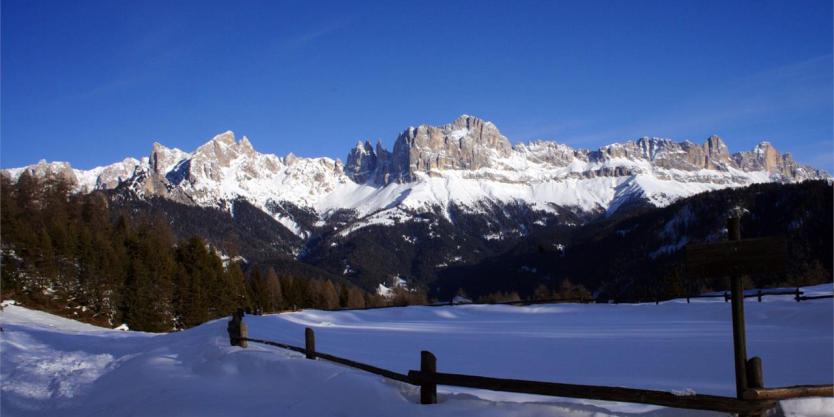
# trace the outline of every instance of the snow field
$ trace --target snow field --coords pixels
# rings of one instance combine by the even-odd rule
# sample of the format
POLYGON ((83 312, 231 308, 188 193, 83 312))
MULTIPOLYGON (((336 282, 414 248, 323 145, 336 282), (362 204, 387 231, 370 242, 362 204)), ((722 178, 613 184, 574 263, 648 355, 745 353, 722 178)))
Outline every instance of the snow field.
MULTIPOLYGON (((252 343, 245 349, 229 346, 225 318, 180 333, 154 334, 103 329, 10 304, 0 314, 0 410, 3 416, 235 416, 388 416, 459 415, 580 416, 709 416, 718 414, 640 405, 585 401, 439 386, 440 405, 418 405, 418 388, 324 361, 308 361, 300 354, 252 343)), ((729 305, 718 299, 697 299, 690 304, 678 299, 656 305, 578 305, 413 307, 341 312, 305 311, 276 315, 244 317, 251 337, 303 345, 303 327, 315 328, 318 350, 401 372, 419 368, 419 350, 428 349, 438 357, 438 370, 489 376, 729 395, 734 393, 729 305)), ((759 303, 747 300, 748 355, 763 357, 766 386, 831 383, 834 366, 832 303, 830 299, 795 303, 790 296, 772 296, 759 303)), ((831 416, 834 404, 831 398, 794 400, 781 403, 786 416, 831 416)), ((831 284, 811 288, 809 293, 831 291, 831 284)))

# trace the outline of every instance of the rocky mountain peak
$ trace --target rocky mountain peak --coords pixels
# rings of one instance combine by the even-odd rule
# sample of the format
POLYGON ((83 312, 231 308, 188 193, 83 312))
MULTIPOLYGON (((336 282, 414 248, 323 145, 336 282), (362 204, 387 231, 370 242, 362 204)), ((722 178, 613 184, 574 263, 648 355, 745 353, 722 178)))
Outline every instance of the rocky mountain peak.
MULTIPOLYGON (((377 167, 377 155, 370 141, 359 141, 353 149, 349 153, 347 159, 347 163, 345 167, 345 173, 357 183, 364 183, 373 178, 377 167)), ((382 145, 378 143, 378 148, 382 145)))
POLYGON ((109 189, 114 188, 124 181, 128 179, 134 175, 137 168, 142 167, 142 161, 129 157, 120 162, 112 164, 103 168, 96 179, 95 188, 98 189, 109 189))
POLYGON ((214 136, 208 143, 220 143, 230 145, 235 145, 235 135, 233 131, 229 130, 214 136))
POLYGON ((258 155, 247 138, 243 137, 240 141, 236 142, 235 136, 232 131, 227 131, 214 137, 195 151, 191 160, 190 174, 189 178, 193 183, 202 177, 216 181, 222 180, 222 169, 230 167, 232 161, 242 157, 248 158, 248 166, 252 163, 254 158, 258 155))
POLYGON ((151 153, 149 157, 149 166, 151 171, 156 174, 164 176, 169 172, 180 162, 191 156, 187 153, 176 148, 169 148, 157 142, 154 142, 151 153))
POLYGON ((299 157, 292 152, 289 152, 283 159, 284 164, 288 166, 292 166, 296 164, 299 160, 299 157))
POLYGON ((30 175, 40 178, 54 178, 64 180, 73 185, 77 185, 79 181, 71 165, 67 162, 55 161, 51 162, 41 159, 37 164, 26 167, 23 171, 27 172, 30 175))
POLYGON ((754 152, 766 171, 771 172, 779 171, 781 167, 782 157, 781 155, 769 141, 762 141, 754 148, 754 152))
POLYGON ((704 149, 706 158, 704 168, 711 169, 720 169, 725 168, 730 162, 730 153, 724 141, 717 135, 712 135, 704 142, 704 149))
POLYGON ((247 154, 252 155, 256 152, 255 151, 251 143, 248 138, 249 137, 243 136, 239 143, 239 146, 242 151, 247 154))
POLYGON ((793 159, 791 155, 787 153, 783 155, 768 141, 763 141, 758 144, 749 152, 740 152, 732 155, 733 163, 740 169, 747 171, 765 171, 773 175, 779 176, 788 180, 800 180, 810 178, 826 178, 830 176, 822 170, 818 170, 811 167, 798 165, 793 159))
POLYGON ((423 125, 406 129, 395 141, 388 172, 384 174, 388 181, 410 182, 415 180, 418 174, 434 175, 443 170, 476 170, 491 166, 494 159, 509 157, 512 152, 512 146, 508 139, 502 135, 493 123, 468 115, 462 115, 451 123, 439 127, 423 125))

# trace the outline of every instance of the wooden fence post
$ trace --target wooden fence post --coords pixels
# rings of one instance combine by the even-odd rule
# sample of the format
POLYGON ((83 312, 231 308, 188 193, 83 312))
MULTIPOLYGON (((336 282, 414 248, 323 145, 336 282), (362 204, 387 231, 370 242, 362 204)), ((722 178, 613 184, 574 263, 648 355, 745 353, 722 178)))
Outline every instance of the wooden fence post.
MULTIPOLYGON (((757 357, 752 357, 747 361, 746 368, 748 387, 751 388, 764 388, 762 364, 761 358, 757 357)), ((748 413, 752 417, 760 417, 766 414, 763 412, 748 413)))
POLYGON ((242 321, 243 316, 243 312, 241 310, 240 315, 240 321, 239 328, 238 332, 239 332, 238 346, 245 348, 249 345, 246 339, 248 336, 248 331, 246 323, 242 321))
POLYGON ((797 287, 795 291, 795 300, 796 302, 800 302, 801 300, 800 294, 801 294, 799 287, 797 287))
POLYGON ((436 357, 430 351, 421 351, 421 369, 420 398, 421 404, 437 404, 437 386, 434 382, 433 374, 436 373, 436 357))
POLYGON ((764 388, 763 377, 762 361, 760 357, 753 357, 748 360, 747 365, 747 374, 748 384, 750 388, 764 388))
POLYGON ((248 335, 247 327, 243 320, 244 313, 242 309, 238 309, 232 316, 231 320, 227 323, 227 330, 229 334, 230 341, 230 345, 246 348, 248 346, 246 339, 248 335))
MULTIPOLYGON (((744 310, 744 299, 742 278, 741 275, 733 271, 731 279, 731 292, 732 302, 731 306, 733 333, 734 358, 737 394, 737 398, 742 399, 744 392, 748 387, 747 375, 746 336, 744 310)), ((727 219, 728 239, 732 241, 737 241, 741 239, 740 226, 740 218, 735 216, 727 219)))
POLYGON ((315 359, 316 357, 315 337, 313 329, 308 326, 305 330, 305 339, 306 359, 315 359))
POLYGON ((760 288, 758 291, 758 302, 762 302, 762 291, 760 288))

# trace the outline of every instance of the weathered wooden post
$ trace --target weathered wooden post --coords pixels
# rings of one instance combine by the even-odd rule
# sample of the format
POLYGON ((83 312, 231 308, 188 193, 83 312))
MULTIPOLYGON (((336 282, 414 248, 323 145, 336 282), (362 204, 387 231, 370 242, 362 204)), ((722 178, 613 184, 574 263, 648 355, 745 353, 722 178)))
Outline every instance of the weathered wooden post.
MULTIPOLYGON (((731 306, 733 331, 734 355, 737 394, 737 398, 742 399, 744 392, 748 386, 746 364, 747 366, 746 339, 746 335, 744 313, 744 299, 742 278, 739 273, 733 273, 731 277, 731 292, 732 302, 731 306)), ((741 238, 740 227, 740 217, 733 216, 727 219, 728 239, 731 241, 739 241, 741 238)))
POLYGON ((436 373, 436 357, 430 351, 421 351, 421 369, 420 396, 421 404, 437 404, 437 387, 434 381, 433 374, 436 373))
POLYGON ((316 359, 315 337, 313 329, 308 326, 305 330, 305 339, 306 359, 316 359))
POLYGON ((759 303, 762 302, 762 296, 763 294, 761 289, 759 289, 757 294, 758 298, 758 301, 759 303))
POLYGON ((795 291, 795 300, 796 302, 800 302, 801 300, 801 293, 799 287, 797 287, 795 291))
POLYGON ((725 303, 729 301, 730 299, 730 297, 727 291, 725 291, 724 294, 724 299, 725 303))
POLYGON ((247 327, 243 320, 244 312, 243 314, 243 309, 238 309, 233 315, 227 326, 227 330, 229 334, 230 342, 231 346, 237 346, 246 348, 248 344, 246 340, 248 333, 247 327))
MULTIPOLYGON (((748 360, 746 366, 747 380, 749 388, 764 388, 762 364, 761 358, 757 357, 753 357, 748 360)), ((764 412, 755 412, 748 414, 752 417, 760 417, 764 415, 764 412)))
POLYGON ((762 361, 760 357, 751 357, 747 362, 747 377, 749 388, 764 388, 763 377, 762 361))

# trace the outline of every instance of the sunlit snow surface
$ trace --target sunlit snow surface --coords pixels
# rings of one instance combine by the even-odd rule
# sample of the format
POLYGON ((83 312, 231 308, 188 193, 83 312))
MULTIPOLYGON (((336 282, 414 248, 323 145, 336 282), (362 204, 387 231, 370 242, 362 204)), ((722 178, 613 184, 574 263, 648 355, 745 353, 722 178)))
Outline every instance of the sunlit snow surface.
MULTIPOLYGON (((417 388, 326 362, 305 360, 301 355, 252 343, 248 349, 229 347, 223 319, 180 333, 158 335, 103 329, 16 306, 6 306, 0 317, 4 331, 0 333, 2 393, 0 407, 3 416, 406 416, 418 415, 625 416, 721 415, 640 405, 596 402, 440 387, 440 405, 420 406, 417 388)), ((309 311, 258 317, 246 316, 250 336, 303 345, 303 327, 315 327, 319 350, 403 372, 419 367, 419 350, 427 349, 436 354, 440 371, 584 384, 617 385, 674 391, 732 395, 734 391, 729 304, 718 298, 637 305, 579 305, 414 307, 342 312, 309 311)), ((762 357, 767 386, 831 383, 834 364, 832 301, 828 299, 796 303, 790 296, 772 296, 760 303, 747 299, 748 355, 762 357)), ((831 416, 834 405, 832 399, 806 399, 781 403, 786 415, 831 416)), ((812 292, 831 292, 831 284, 811 288, 812 292)))

